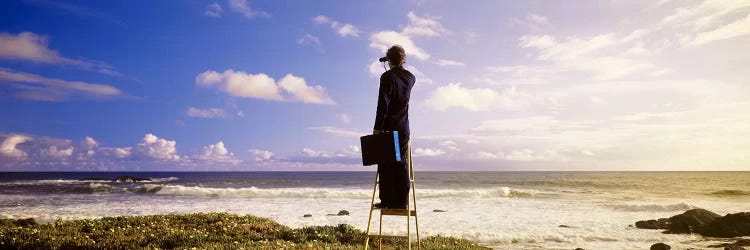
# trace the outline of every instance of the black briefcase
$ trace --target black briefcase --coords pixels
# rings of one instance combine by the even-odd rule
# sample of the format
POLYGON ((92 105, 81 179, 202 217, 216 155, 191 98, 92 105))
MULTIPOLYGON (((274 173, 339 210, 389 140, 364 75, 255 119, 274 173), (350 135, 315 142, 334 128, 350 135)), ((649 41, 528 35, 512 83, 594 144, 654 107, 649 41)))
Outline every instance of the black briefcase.
POLYGON ((368 166, 376 164, 384 164, 400 162, 401 160, 401 155, 398 135, 398 131, 390 131, 386 132, 370 135, 360 137, 361 145, 362 160, 364 166, 368 166))

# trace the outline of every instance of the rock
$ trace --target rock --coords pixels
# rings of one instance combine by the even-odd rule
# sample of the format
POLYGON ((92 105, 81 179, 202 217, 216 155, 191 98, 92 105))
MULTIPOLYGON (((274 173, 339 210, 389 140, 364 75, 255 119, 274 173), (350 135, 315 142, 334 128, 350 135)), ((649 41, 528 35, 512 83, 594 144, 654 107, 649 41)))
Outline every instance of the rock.
POLYGON ((434 209, 433 212, 447 212, 444 210, 438 209, 434 209))
POLYGON ((151 181, 151 179, 147 178, 141 178, 130 176, 120 176, 116 178, 111 181, 120 182, 132 182, 147 181, 151 181))
POLYGON ((668 229, 670 224, 669 219, 665 218, 663 218, 656 220, 652 220, 638 221, 635 223, 635 227, 643 229, 668 229))
POLYGON ((697 229, 717 219, 721 218, 721 216, 717 214, 707 210, 703 209, 691 209, 682 214, 673 216, 669 218, 670 226, 669 224, 668 230, 663 233, 691 233, 696 232, 697 229))
POLYGON ((342 216, 351 214, 346 210, 342 210, 338 212, 337 216, 342 216))
POLYGON ((650 248, 650 250, 670 250, 671 248, 672 247, 664 243, 655 243, 657 244, 653 244, 650 248))
POLYGON ((312 215, 310 214, 307 214, 303 215, 303 217, 312 217, 312 215))
POLYGON ((639 221, 635 223, 636 228, 649 229, 666 229, 665 233, 677 234, 682 233, 691 233, 696 232, 698 228, 703 226, 721 217, 721 216, 705 209, 691 209, 681 214, 673 216, 669 218, 663 218, 656 220, 651 220, 639 221))
POLYGON ((577 248, 574 250, 586 250, 582 248, 581 248, 577 248))
POLYGON ((572 226, 567 225, 560 225, 557 227, 564 228, 577 228, 572 226))
POLYGON ((744 212, 742 213, 728 214, 709 223, 708 223, 697 230, 701 235, 711 237, 722 237, 726 238, 744 236, 750 236, 750 212, 744 212))
POLYGON ((744 250, 746 249, 741 246, 733 245, 734 244, 727 246, 724 247, 724 250, 744 250))
POLYGON ((750 239, 740 239, 733 243, 725 243, 713 245, 709 245, 708 247, 715 248, 720 248, 724 247, 724 248, 728 247, 739 246, 750 246, 750 239))

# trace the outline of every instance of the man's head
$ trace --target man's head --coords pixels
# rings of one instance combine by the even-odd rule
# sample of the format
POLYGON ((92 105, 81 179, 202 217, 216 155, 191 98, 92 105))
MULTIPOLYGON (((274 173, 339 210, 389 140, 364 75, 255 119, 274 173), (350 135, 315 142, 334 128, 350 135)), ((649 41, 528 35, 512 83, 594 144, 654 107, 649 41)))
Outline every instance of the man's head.
POLYGON ((387 50, 386 57, 388 60, 390 66, 393 67, 401 66, 405 63, 406 55, 404 49, 399 45, 395 45, 393 46, 387 50))

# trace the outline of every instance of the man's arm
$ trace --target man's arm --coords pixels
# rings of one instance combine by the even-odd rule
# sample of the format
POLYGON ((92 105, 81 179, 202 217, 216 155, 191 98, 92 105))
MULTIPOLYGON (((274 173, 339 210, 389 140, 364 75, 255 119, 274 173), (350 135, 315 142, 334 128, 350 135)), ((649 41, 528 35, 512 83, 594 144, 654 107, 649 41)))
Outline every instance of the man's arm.
POLYGON ((388 114, 388 108, 390 103, 392 83, 392 79, 383 74, 380 79, 379 93, 378 98, 378 102, 376 112, 375 125, 374 123, 373 133, 376 133, 376 131, 382 131, 385 125, 385 120, 388 114))

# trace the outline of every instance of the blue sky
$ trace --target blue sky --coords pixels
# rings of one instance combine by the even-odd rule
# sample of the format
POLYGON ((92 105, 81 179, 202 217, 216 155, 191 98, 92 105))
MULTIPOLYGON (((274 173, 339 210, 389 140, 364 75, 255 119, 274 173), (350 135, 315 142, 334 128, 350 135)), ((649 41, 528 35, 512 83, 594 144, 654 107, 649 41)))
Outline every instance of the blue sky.
POLYGON ((411 112, 415 165, 422 170, 746 170, 750 159, 750 88, 746 69, 750 64, 750 4, 744 1, 571 1, 557 4, 544 1, 493 2, 425 1, 241 1, 59 1, 28 0, 0 2, 0 171, 69 170, 361 170, 357 138, 371 130, 377 95, 377 79, 383 68, 375 60, 393 43, 406 47, 408 68, 419 78, 412 93, 411 112))

